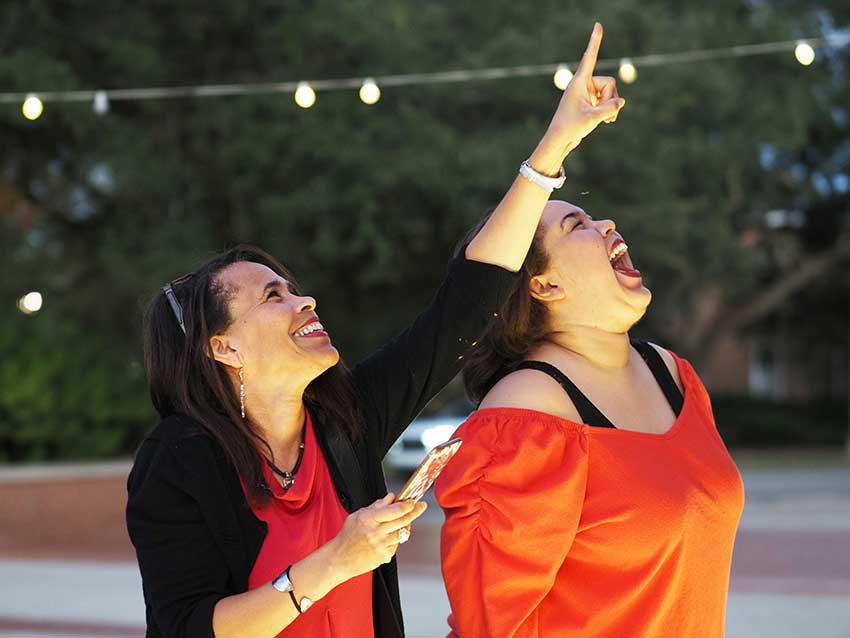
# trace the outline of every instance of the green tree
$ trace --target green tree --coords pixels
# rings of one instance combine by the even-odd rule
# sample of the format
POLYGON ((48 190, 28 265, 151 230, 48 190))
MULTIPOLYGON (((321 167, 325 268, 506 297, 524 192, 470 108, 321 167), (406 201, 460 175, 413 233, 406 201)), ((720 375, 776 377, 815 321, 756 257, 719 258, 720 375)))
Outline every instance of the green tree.
MULTIPOLYGON (((201 259, 239 241, 257 243, 287 262, 319 302, 318 310, 348 359, 355 359, 398 330, 428 300, 456 240, 498 199, 541 134, 558 98, 550 77, 387 89, 375 107, 362 105, 353 91, 320 93, 315 107, 302 111, 288 95, 114 102, 108 115, 99 118, 87 104, 46 102, 44 116, 32 123, 21 118, 18 104, 0 107, 0 196, 4 274, 0 288, 7 310, 0 315, 3 350, 0 415, 6 457, 124 452, 152 421, 140 369, 139 308, 166 281, 192 268, 201 259), (45 293, 45 310, 33 317, 18 316, 11 303, 33 288, 45 293), (73 421, 75 442, 90 435, 107 443, 75 447, 62 432, 73 421), (43 398, 52 392, 90 398, 53 403, 43 398), (35 413, 21 411, 24 400, 42 404, 35 413), (39 434, 18 435, 41 418, 39 434)), ((713 3, 646 1, 536 3, 534 11, 517 2, 389 3, 374 0, 246 3, 104 3, 69 1, 6 3, 0 10, 0 86, 7 91, 113 88, 346 77, 576 60, 596 18, 606 26, 603 58, 793 38, 847 22, 848 10, 838 5, 722 0, 713 3)), ((780 158, 833 151, 832 175, 848 169, 837 140, 847 138, 847 121, 833 115, 850 102, 840 57, 805 69, 785 55, 639 69, 639 81, 620 89, 629 102, 618 124, 599 131, 568 160, 565 195, 595 215, 615 218, 657 297, 644 329, 699 360, 727 312, 694 327, 700 304, 716 298, 716 309, 737 308, 780 277, 770 242, 747 248, 740 235, 763 211, 823 197, 807 180, 789 181, 784 164, 764 165, 763 148, 777 149, 780 158)))

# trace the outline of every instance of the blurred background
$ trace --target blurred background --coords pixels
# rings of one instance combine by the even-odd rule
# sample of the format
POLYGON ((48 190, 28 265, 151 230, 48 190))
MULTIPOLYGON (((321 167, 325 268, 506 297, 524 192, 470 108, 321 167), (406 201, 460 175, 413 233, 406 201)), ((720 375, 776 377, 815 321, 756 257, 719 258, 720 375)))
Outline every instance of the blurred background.
MULTIPOLYGON (((616 75, 627 106, 617 124, 600 128, 566 161, 567 183, 558 196, 615 221, 654 296, 649 313, 633 332, 678 352, 694 364, 711 391, 718 427, 743 473, 749 497, 734 555, 727 636, 850 636, 850 356, 850 4, 825 0, 603 0, 515 2, 297 1, 119 2, 10 0, 0 6, 0 578, 0 636, 142 636, 145 625, 139 578, 123 522, 124 482, 135 446, 156 421, 146 390, 140 335, 142 307, 163 285, 236 242, 256 243, 289 265, 312 296, 343 357, 351 364, 403 328, 429 300, 460 237, 501 197, 540 138, 559 99, 559 83, 584 50, 594 19, 606 26, 599 72, 616 75), (383 77, 459 70, 456 82, 380 82, 383 77), (481 80, 478 71, 530 67, 481 80), (381 93, 357 91, 365 78, 374 78, 381 93), (176 90, 233 84, 230 90, 176 90), (321 83, 351 78, 347 89, 321 83)), ((399 555, 409 636, 444 636, 447 605, 439 578, 439 507, 432 507, 399 555)), ((412 454, 465 415, 462 388, 455 382, 430 405, 407 447, 412 454)), ((404 482, 408 462, 398 453, 390 486, 404 482)))

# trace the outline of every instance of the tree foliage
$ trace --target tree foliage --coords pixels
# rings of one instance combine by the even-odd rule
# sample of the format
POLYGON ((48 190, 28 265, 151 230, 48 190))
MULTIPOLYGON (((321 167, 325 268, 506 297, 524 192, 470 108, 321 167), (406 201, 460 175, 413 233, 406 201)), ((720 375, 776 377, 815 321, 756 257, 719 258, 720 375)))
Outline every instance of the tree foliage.
MULTIPOLYGON (((126 449, 151 420, 140 367, 140 307, 163 283, 193 268, 202 259, 240 241, 256 243, 280 257, 319 301, 319 312, 346 356, 354 360, 400 329, 428 299, 458 238, 499 198, 541 135, 559 97, 548 77, 384 89, 380 103, 364 107, 353 90, 319 94, 315 107, 302 111, 287 95, 113 102, 108 116, 97 117, 88 104, 47 102, 40 120, 26 122, 15 104, 0 105, 0 218, 3 261, 0 376, 0 438, 6 457, 102 454, 126 449), (28 289, 44 292, 46 309, 31 318, 18 315, 11 303, 28 289)), ((533 11, 516 2, 379 2, 375 0, 282 2, 122 3, 62 0, 6 3, 0 10, 0 86, 6 91, 109 88, 329 78, 577 60, 595 18, 606 26, 602 58, 788 39, 848 24, 849 11, 837 4, 723 0, 712 2, 644 0, 537 2, 533 11)), ((837 194, 817 189, 818 179, 848 173, 846 48, 808 69, 781 55, 639 69, 638 82, 620 88, 629 104, 617 124, 598 131, 568 160, 566 198, 617 222, 656 296, 644 330, 697 352, 709 342, 688 341, 700 302, 710 293, 718 308, 738 307, 775 278, 778 261, 771 238, 747 246, 741 237, 770 208, 806 207, 837 194)), ((791 266, 834 241, 800 247, 791 266)))

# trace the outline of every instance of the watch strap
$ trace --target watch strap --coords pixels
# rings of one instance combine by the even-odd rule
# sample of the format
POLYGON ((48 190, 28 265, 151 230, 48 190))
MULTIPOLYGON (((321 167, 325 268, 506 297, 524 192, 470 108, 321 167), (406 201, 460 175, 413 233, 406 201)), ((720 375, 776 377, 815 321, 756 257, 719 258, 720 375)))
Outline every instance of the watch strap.
POLYGON ((304 612, 303 611, 297 600, 293 590, 289 589, 289 594, 294 606, 298 610, 299 614, 304 612))
POLYGON ((300 614, 307 610, 313 603, 312 599, 306 597, 302 597, 300 603, 294 593, 294 587, 291 581, 289 574, 292 565, 290 565, 276 578, 272 582, 272 586, 277 590, 284 593, 288 593, 296 609, 300 614))
POLYGON ((558 177, 549 177, 538 172, 530 166, 527 159, 521 165, 519 171, 520 175, 529 181, 549 192, 562 187, 566 179, 564 168, 561 166, 558 177))

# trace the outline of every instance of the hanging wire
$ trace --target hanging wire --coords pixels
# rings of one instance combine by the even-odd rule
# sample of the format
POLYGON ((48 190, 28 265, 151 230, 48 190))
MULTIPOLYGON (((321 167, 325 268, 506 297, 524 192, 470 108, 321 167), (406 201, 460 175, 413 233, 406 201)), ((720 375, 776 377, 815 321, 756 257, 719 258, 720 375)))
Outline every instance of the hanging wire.
MULTIPOLYGON (((248 83, 118 89, 103 89, 68 91, 52 91, 0 92, 0 103, 20 103, 30 96, 35 95, 44 102, 92 102, 97 93, 108 101, 184 98, 197 98, 284 93, 293 93, 305 80, 280 82, 248 83)), ((638 68, 698 62, 721 59, 746 57, 793 51, 802 40, 814 48, 826 45, 842 46, 850 42, 850 34, 842 33, 816 38, 799 38, 792 40, 677 52, 633 56, 628 59, 638 68)), ((517 66, 377 76, 370 77, 378 86, 389 87, 467 82, 471 81, 552 75, 564 62, 547 64, 517 66)), ((316 91, 359 90, 363 84, 364 77, 311 80, 305 82, 316 91)), ((596 70, 619 69, 622 58, 597 60, 596 70)), ((573 69, 579 62, 567 63, 573 69)))

